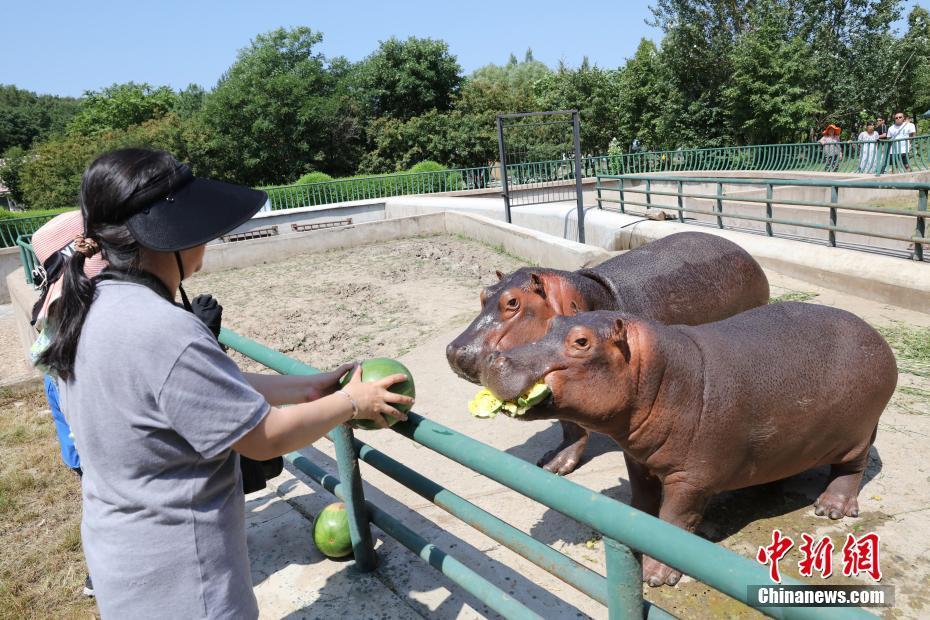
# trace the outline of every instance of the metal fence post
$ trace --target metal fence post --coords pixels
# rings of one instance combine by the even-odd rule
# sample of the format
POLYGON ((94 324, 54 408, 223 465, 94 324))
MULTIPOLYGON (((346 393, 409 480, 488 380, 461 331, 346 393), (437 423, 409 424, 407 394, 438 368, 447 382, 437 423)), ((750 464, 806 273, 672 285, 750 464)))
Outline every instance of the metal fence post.
MULTIPOLYGON (((723 193, 723 185, 720 181, 716 185, 716 197, 717 195, 716 204, 716 209, 718 213, 723 213, 723 203, 722 199, 723 193)), ((722 217, 718 215, 717 218, 717 222, 718 228, 723 229, 724 226, 722 217)))
POLYGON ((580 123, 579 112, 576 110, 572 110, 573 138, 575 154, 574 158, 575 170, 575 182, 578 218, 578 234, 580 243, 585 243, 584 216, 584 201, 582 185, 581 153, 580 136, 580 123))
POLYGON ((606 566, 608 615, 610 620, 624 620, 643 617, 642 572, 641 558, 636 555, 628 546, 610 538, 604 537, 606 566))
POLYGON ((649 209, 651 208, 651 183, 650 179, 646 179, 645 186, 646 184, 646 208, 649 209))
POLYGON ((505 151, 503 129, 503 119, 499 114, 497 117, 497 129, 499 145, 500 172, 501 178, 502 195, 504 199, 505 213, 507 223, 512 223, 511 212, 507 174, 507 166, 505 158, 505 151))
POLYGON ((891 150, 891 142, 886 140, 877 142, 881 151, 884 151, 884 153, 879 152, 879 162, 877 166, 876 175, 879 176, 885 172, 889 161, 891 150))
POLYGON ((624 186, 625 182, 623 178, 619 178, 619 189, 620 205, 620 209, 621 213, 625 213, 625 207, 624 186))
MULTIPOLYGON (((920 189, 918 197, 918 213, 926 213, 928 210, 928 189, 920 189)), ((918 217, 916 224, 916 236, 922 237, 926 237, 926 221, 924 217, 918 217)), ((914 247, 914 258, 919 261, 923 261, 923 244, 919 242, 915 242, 914 247)))
POLYGON ((683 190, 683 182, 678 180, 677 185, 678 190, 677 203, 679 208, 678 213, 678 218, 679 222, 684 223, 684 215, 683 190))
POLYGON ((339 425, 330 432, 329 436, 333 440, 336 453, 339 475, 345 489, 344 500, 349 519, 349 527, 356 567, 361 572, 371 572, 377 567, 377 559, 372 540, 368 512, 366 506, 357 456, 354 449, 352 430, 346 425, 339 425))
POLYGON ((768 219, 766 223, 766 232, 769 237, 773 236, 772 223, 771 221, 773 217, 773 206, 771 200, 773 196, 773 187, 771 183, 768 183, 766 187, 766 196, 767 200, 766 205, 766 215, 768 219))
MULTIPOLYGON (((830 225, 832 227, 829 231, 829 245, 832 247, 836 247, 836 232, 834 229, 837 225, 837 209, 834 207, 830 207, 829 211, 830 225)), ((831 188, 831 203, 838 203, 838 187, 834 184, 831 188)))

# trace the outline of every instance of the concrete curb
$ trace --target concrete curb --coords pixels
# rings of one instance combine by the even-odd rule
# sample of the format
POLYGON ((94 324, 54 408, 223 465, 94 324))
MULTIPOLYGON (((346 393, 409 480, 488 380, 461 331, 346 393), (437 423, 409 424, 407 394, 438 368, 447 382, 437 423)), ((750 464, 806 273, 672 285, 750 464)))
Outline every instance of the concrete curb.
MULTIPOLYGON (((589 247, 598 246, 607 250, 628 250, 677 232, 694 231, 721 236, 739 244, 765 267, 791 277, 836 290, 930 314, 930 262, 920 262, 876 254, 803 242, 671 221, 652 221, 643 217, 589 208, 585 216, 585 230, 589 247)), ((503 207, 485 199, 445 197, 439 199, 424 197, 389 198, 385 206, 388 218, 445 211, 462 213, 499 221, 504 218, 503 207)), ((513 211, 513 219, 519 225, 542 231, 552 236, 575 237, 576 213, 574 205, 556 204, 521 207, 513 211)))

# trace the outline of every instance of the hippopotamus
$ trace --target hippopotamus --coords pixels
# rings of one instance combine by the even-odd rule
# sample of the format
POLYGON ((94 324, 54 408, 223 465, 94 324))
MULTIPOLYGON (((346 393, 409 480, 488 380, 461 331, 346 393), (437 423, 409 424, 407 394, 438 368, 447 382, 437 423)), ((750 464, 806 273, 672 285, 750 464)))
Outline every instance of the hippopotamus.
MULTIPOLYGON (((769 295, 768 281, 759 264, 743 249, 725 238, 700 232, 685 232, 670 235, 610 259, 593 268, 573 272, 536 268, 522 268, 506 276, 497 271, 499 282, 481 292, 482 313, 447 347, 447 358, 454 372, 471 382, 480 383, 480 375, 490 353, 509 349, 542 338, 552 317, 597 310, 613 310, 668 324, 695 325, 719 320, 767 303, 769 295)), ((588 440, 588 433, 576 424, 561 420, 563 440, 557 448, 545 454, 537 464, 563 476, 578 467, 588 440)))
MULTIPOLYGON (((511 400, 542 379, 552 391, 547 399, 521 416, 525 419, 568 419, 591 431, 606 433, 622 447, 628 470, 633 506, 689 531, 695 530, 712 495, 782 479, 818 466, 830 465, 829 482, 815 504, 815 514, 833 519, 858 516, 858 492, 879 419, 897 384, 896 358, 885 341, 870 325, 849 312, 819 305, 787 302, 760 307, 724 320, 700 326, 668 326, 621 313, 601 311, 554 318, 546 335, 539 341, 493 355, 482 376, 486 386, 501 400, 511 400)), ((643 578, 649 585, 676 584, 682 573, 651 558, 644 558, 643 578)))

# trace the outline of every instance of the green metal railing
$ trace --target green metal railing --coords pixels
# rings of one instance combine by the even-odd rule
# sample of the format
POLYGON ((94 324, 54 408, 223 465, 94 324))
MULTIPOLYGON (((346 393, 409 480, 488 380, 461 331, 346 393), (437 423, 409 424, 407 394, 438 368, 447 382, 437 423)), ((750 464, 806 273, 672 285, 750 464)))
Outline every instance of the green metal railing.
POLYGON ((635 174, 662 172, 721 171, 811 171, 880 175, 913 171, 930 171, 930 134, 909 139, 883 140, 872 143, 853 141, 828 144, 808 143, 741 146, 699 149, 683 149, 591 157, 584 158, 584 176, 635 174))
POLYGON ((676 211, 679 222, 685 222, 685 214, 712 216, 718 228, 734 228, 724 219, 764 223, 765 235, 776 236, 773 225, 784 225, 826 231, 828 245, 837 247, 837 233, 897 241, 909 244, 910 257, 919 261, 924 260, 924 245, 930 243, 926 234, 929 183, 845 180, 706 177, 635 175, 599 175, 596 187, 598 208, 626 212, 628 206, 676 211), (905 190, 915 192, 915 211, 839 201, 842 193, 844 197, 852 190, 905 190), (839 212, 867 213, 914 218, 913 233, 883 231, 876 228, 853 228, 839 225, 839 212), (775 195, 776 188, 821 188, 830 194, 829 200, 786 199, 775 195), (774 208, 781 207, 812 207, 826 214, 826 222, 815 213, 812 220, 786 219, 774 217, 774 208), (765 191, 765 196, 745 196, 724 192, 724 186, 752 186, 765 191), (758 206, 764 214, 751 214, 724 209, 726 202, 758 206), (713 185, 716 191, 685 191, 688 185, 713 185), (656 203, 658 197, 674 198, 676 204, 656 203), (710 202, 712 206, 703 208, 696 201, 710 202))
MULTIPOLYGON (((905 171, 903 153, 911 171, 930 171, 930 134, 909 139, 868 143, 854 141, 831 144, 807 143, 668 150, 610 155, 587 156, 582 158, 582 177, 589 178, 604 175, 699 171, 817 171, 881 175, 905 171)), ((419 173, 402 173, 343 179, 314 183, 267 187, 272 210, 278 210, 404 195, 427 194, 501 187, 499 164, 488 166, 419 173)), ((508 163, 508 180, 518 189, 523 184, 571 182, 575 177, 573 162, 571 158, 530 162, 508 163)))
MULTIPOLYGON (((346 503, 356 562, 362 570, 373 570, 376 562, 371 545, 369 523, 374 524, 505 618, 539 618, 538 614, 364 498, 358 466, 359 458, 607 607, 610 618, 672 618, 666 611, 642 599, 641 562, 636 552, 646 553, 747 604, 749 586, 770 583, 767 568, 699 537, 411 412, 408 421, 391 427, 395 432, 460 464, 602 533, 605 544, 606 576, 598 574, 471 503, 450 490, 353 437, 347 426, 340 426, 328 435, 336 444, 338 479, 295 451, 285 457, 295 467, 346 503)), ((318 370, 223 328, 220 342, 281 374, 314 374, 318 370)), ((764 607, 759 610, 773 618, 875 618, 860 608, 764 607)), ((797 581, 785 577, 784 584, 799 585, 797 581)))
POLYGON ((31 234, 19 236, 16 240, 16 244, 19 248, 21 262, 24 270, 26 283, 31 285, 34 284, 33 277, 33 271, 37 263, 37 259, 31 244, 31 234))
POLYGON ((11 247, 16 246, 18 237, 25 235, 30 235, 56 215, 51 215, 33 216, 27 217, 0 219, 0 248, 11 247))

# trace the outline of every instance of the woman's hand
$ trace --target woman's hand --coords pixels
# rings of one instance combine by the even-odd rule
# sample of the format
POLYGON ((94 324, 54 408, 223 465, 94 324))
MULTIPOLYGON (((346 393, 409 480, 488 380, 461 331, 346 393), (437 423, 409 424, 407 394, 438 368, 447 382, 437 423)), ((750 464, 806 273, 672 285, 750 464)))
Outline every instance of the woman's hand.
POLYGON ((344 375, 352 370, 357 365, 354 363, 347 363, 340 366, 336 369, 328 372, 311 375, 304 377, 307 393, 306 401, 309 402, 333 393, 338 389, 340 380, 344 375))
POLYGON ((391 392, 387 389, 392 385, 408 380, 404 374, 394 374, 374 382, 361 382, 361 367, 356 367, 349 383, 341 389, 350 396, 358 408, 357 419, 367 419, 372 421, 380 428, 388 428, 388 423, 382 415, 388 414, 403 421, 407 420, 407 415, 394 408, 392 404, 412 405, 415 401, 411 397, 391 392))

